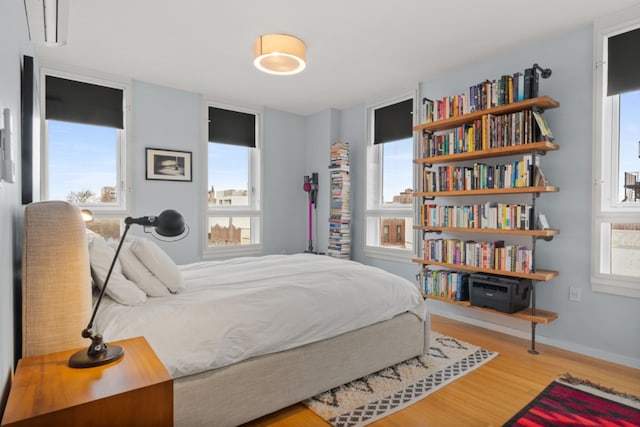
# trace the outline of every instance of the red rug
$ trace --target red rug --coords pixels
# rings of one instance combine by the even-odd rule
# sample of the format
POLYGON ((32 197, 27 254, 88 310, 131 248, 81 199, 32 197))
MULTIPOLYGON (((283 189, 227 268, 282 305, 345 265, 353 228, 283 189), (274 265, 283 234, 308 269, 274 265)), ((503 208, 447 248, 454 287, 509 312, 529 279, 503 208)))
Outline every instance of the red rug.
POLYGON ((605 388, 586 380, 582 380, 566 374, 552 383, 531 402, 503 426, 533 427, 586 426, 601 427, 640 427, 640 398, 629 394, 616 392, 611 389, 605 388))

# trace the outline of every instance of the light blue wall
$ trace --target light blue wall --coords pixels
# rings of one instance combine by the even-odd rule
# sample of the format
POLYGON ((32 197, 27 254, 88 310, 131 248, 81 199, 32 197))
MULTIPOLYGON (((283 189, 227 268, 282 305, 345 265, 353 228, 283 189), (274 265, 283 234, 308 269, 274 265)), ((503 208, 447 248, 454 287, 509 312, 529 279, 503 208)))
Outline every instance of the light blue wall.
MULTIPOLYGON (((329 166, 330 160, 330 149, 331 143, 339 140, 340 112, 334 109, 329 109, 310 116, 306 118, 306 133, 305 138, 306 150, 304 175, 310 175, 314 172, 318 173, 318 181, 317 204, 314 212, 313 239, 314 251, 326 253, 328 246, 329 231, 328 226, 330 190, 329 166)), ((302 188, 303 178, 299 176, 300 188, 302 188)), ((305 225, 305 230, 308 230, 308 225, 305 225)))
MULTIPOLYGON (((538 267, 559 271, 561 276, 551 281, 538 283, 538 307, 559 313, 559 319, 548 325, 542 325, 537 328, 540 341, 599 357, 622 362, 640 367, 640 340, 636 339, 640 322, 640 299, 629 298, 593 292, 590 287, 590 232, 592 171, 592 108, 593 104, 592 28, 585 28, 539 44, 512 52, 463 69, 453 70, 444 77, 422 83, 421 95, 435 98, 464 91, 465 87, 485 79, 491 79, 529 67, 535 62, 554 71, 550 79, 540 80, 540 94, 551 96, 560 102, 560 108, 549 110, 544 114, 561 149, 542 158, 543 171, 550 183, 561 188, 558 194, 542 194, 536 202, 540 210, 545 213, 552 227, 560 229, 560 234, 550 242, 538 241, 536 263, 538 267), (577 303, 568 300, 570 286, 581 289, 582 301, 577 303)), ((513 321, 483 315, 478 318, 513 326, 513 321)), ((458 315, 468 315, 460 309, 442 306, 437 308, 458 315)), ((529 324, 522 321, 519 330, 528 331, 529 324)))
MULTIPOLYGON (((592 292, 590 286, 590 251, 592 107, 592 28, 585 28, 539 44, 488 59, 483 62, 450 71, 441 77, 421 82, 419 95, 434 99, 463 92, 468 86, 530 67, 535 62, 554 71, 550 79, 540 81, 540 94, 552 96, 560 102, 560 108, 548 110, 545 115, 560 147, 559 151, 550 153, 542 159, 543 170, 550 183, 560 187, 560 193, 544 194, 535 201, 537 205, 547 216, 552 226, 562 231, 551 242, 537 241, 537 267, 559 271, 561 276, 551 281, 537 283, 538 307, 559 313, 559 319, 551 324, 537 326, 537 341, 640 368, 640 340, 636 339, 640 322, 640 300, 592 292), (569 286, 581 288, 582 301, 578 303, 568 301, 569 286)), ((364 258, 361 251, 364 241, 364 203, 365 179, 364 106, 343 111, 341 132, 344 140, 352 139, 352 175, 354 207, 354 258, 386 269, 413 280, 418 270, 416 265, 364 258)), ((529 338, 530 323, 458 307, 430 300, 429 305, 434 312, 529 338)))
MULTIPOLYGON (((204 203, 207 186, 206 164, 207 150, 203 135, 206 117, 203 111, 203 97, 197 94, 138 81, 134 81, 132 101, 132 196, 132 216, 141 216, 157 214, 168 208, 177 209, 182 213, 191 230, 189 235, 181 241, 168 243, 157 242, 179 264, 199 261, 203 244, 204 228, 204 203), (193 166, 193 182, 150 181, 145 178, 145 147, 187 151, 192 152, 193 166)), ((263 112, 263 124, 262 153, 263 159, 262 182, 262 203, 264 215, 262 229, 264 254, 296 253, 306 249, 306 195, 302 189, 303 177, 306 173, 304 161, 309 144, 304 143, 308 138, 307 119, 301 116, 266 108, 263 112)), ((131 228, 130 234, 142 235, 141 228, 131 228)))
POLYGON ((262 203, 264 212, 263 233, 264 254, 297 253, 304 251, 307 247, 307 197, 303 189, 303 178, 306 173, 304 158, 307 152, 305 117, 267 108, 264 110, 263 141, 263 196, 262 203))
MULTIPOLYGON (((132 137, 131 146, 132 158, 130 171, 132 179, 132 217, 156 215, 166 209, 176 209, 182 214, 190 228, 189 236, 179 241, 168 243, 155 240, 177 263, 182 264, 198 260, 201 252, 201 231, 204 227, 202 212, 206 193, 206 177, 203 172, 207 154, 202 135, 203 101, 200 95, 133 80, 132 89, 132 137), (146 180, 145 167, 145 149, 148 147, 192 152, 192 182, 146 180)), ((132 227, 130 233, 140 235, 144 234, 141 227, 132 227)))
MULTIPOLYGON (((0 397, 0 414, 4 408, 13 367, 14 351, 17 347, 14 343, 14 329, 18 326, 14 321, 14 295, 18 297, 21 253, 22 223, 20 164, 21 137, 20 126, 21 121, 20 106, 20 88, 22 55, 34 55, 29 41, 23 1, 18 0, 1 0, 0 6, 0 109, 10 108, 14 131, 12 138, 16 163, 16 183, 0 182, 0 387, 2 391, 0 397)), ((4 129, 4 124, 0 122, 0 127, 4 129)))

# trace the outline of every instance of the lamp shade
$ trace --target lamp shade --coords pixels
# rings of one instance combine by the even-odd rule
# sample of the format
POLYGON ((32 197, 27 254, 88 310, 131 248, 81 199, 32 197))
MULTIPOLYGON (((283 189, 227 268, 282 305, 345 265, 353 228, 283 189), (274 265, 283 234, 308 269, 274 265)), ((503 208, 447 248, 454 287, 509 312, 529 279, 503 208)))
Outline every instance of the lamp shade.
POLYGON ((162 212, 157 219, 157 225, 155 231, 160 235, 167 237, 173 237, 181 235, 185 232, 185 223, 181 214, 174 210, 170 209, 162 212))
POLYGON ((258 69, 267 73, 279 75, 289 75, 298 73, 304 70, 306 66, 306 47, 303 41, 293 36, 284 34, 269 34, 260 36, 255 40, 254 47, 254 64, 258 69))

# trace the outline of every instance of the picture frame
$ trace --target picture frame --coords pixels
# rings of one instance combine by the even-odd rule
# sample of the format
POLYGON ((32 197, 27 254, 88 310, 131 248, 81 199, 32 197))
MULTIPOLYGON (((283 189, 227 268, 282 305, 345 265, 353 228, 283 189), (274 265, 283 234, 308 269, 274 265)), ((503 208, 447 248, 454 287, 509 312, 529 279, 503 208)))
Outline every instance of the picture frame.
POLYGON ((181 151, 146 147, 146 180, 152 180, 173 181, 192 182, 192 152, 186 151, 181 151))

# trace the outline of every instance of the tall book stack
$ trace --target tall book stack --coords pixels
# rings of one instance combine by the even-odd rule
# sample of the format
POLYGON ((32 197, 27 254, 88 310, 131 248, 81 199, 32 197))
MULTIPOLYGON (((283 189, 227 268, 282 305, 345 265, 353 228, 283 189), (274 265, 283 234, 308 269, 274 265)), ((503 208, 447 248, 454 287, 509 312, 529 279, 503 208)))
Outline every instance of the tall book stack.
POLYGON ((335 142, 331 144, 330 161, 330 180, 331 198, 330 202, 329 235, 328 255, 333 257, 349 259, 351 254, 350 207, 349 151, 349 146, 347 142, 335 142))

